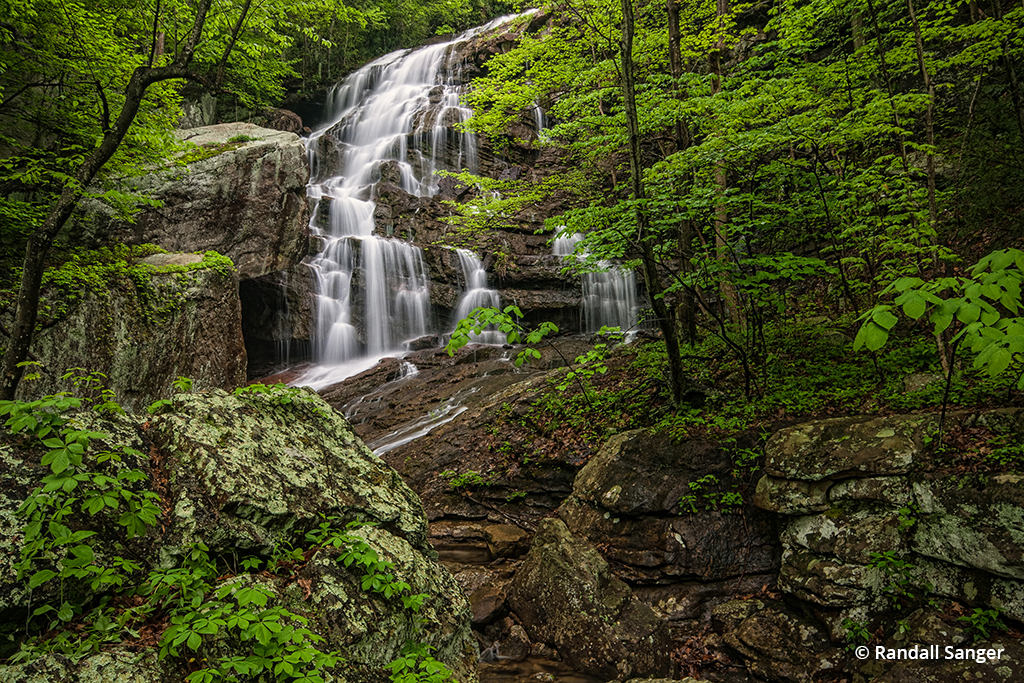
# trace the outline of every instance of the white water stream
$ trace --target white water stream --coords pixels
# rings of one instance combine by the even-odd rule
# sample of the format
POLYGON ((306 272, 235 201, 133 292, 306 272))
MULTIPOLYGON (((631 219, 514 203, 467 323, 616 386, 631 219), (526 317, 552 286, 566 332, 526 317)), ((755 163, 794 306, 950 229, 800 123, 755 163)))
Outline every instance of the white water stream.
MULTIPOLYGON (((332 90, 328 97, 329 124, 312 134, 307 144, 313 176, 306 192, 316 203, 310 229, 325 238, 326 248, 311 261, 318 281, 316 334, 312 344, 315 366, 295 382, 321 389, 370 368, 382 357, 404 353, 406 342, 431 333, 430 281, 421 250, 408 242, 380 235, 376 230, 372 186, 386 173, 410 194, 429 197, 438 191, 437 169, 478 171, 476 135, 457 131, 454 126, 468 119, 472 111, 460 105, 462 64, 456 57, 456 44, 511 19, 505 16, 458 36, 455 40, 418 49, 396 51, 360 68, 332 90)), ((476 288, 468 284, 467 293, 476 296, 476 288)))
MULTIPOLYGON (((452 326, 462 319, 468 317, 473 310, 480 307, 487 307, 501 309, 501 303, 500 294, 495 290, 489 288, 486 271, 481 260, 473 253, 464 249, 457 249, 458 254, 465 284, 465 289, 460 298, 452 326)), ((477 343, 502 345, 506 342, 506 336, 496 330, 487 329, 472 337, 472 341, 477 343)))
MULTIPOLYGON (((639 312, 636 279, 633 271, 624 269, 609 262, 601 262, 602 271, 581 274, 582 285, 584 330, 588 332, 598 332, 603 326, 618 327, 624 332, 632 331, 637 325, 639 312)), ((556 238, 553 245, 553 253, 564 258, 572 257, 578 244, 583 238, 578 233, 568 236, 556 238)))

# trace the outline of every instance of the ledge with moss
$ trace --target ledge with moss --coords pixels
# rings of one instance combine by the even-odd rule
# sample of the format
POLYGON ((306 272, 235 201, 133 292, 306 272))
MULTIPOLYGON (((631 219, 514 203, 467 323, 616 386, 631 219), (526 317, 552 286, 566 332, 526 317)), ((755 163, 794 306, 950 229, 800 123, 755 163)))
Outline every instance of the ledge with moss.
POLYGON ((241 315, 237 276, 230 259, 211 251, 204 254, 172 254, 152 245, 120 246, 89 251, 75 250, 62 255, 63 262, 47 271, 41 308, 41 321, 31 353, 38 364, 19 388, 19 398, 31 398, 72 388, 61 376, 66 368, 78 367, 105 374, 128 410, 138 411, 156 399, 171 395, 173 381, 181 375, 193 378, 197 387, 231 389, 246 382, 246 355, 241 329, 241 315))

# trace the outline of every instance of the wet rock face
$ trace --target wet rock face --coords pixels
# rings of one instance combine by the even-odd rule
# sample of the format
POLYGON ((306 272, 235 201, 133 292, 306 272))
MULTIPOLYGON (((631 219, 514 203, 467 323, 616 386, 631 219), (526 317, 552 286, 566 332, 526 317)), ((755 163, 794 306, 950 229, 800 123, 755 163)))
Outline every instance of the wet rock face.
MULTIPOLYGON (((230 395, 223 393, 177 395, 161 413, 144 419, 128 416, 110 420, 84 413, 81 427, 111 433, 110 446, 126 445, 153 456, 162 469, 152 475, 164 481, 163 506, 168 511, 158 525, 132 547, 132 557, 146 568, 176 565, 189 543, 203 542, 214 556, 245 552, 266 557, 284 540, 295 542, 326 517, 337 517, 340 525, 358 518, 377 524, 354 530, 386 561, 394 564, 394 579, 409 583, 411 592, 430 595, 419 615, 404 609, 400 601, 362 590, 362 573, 337 562, 338 550, 324 549, 315 553, 290 581, 264 574, 241 577, 269 588, 274 594, 270 601, 309 618, 309 628, 326 639, 320 648, 339 651, 345 661, 334 674, 354 683, 374 683, 386 679, 385 666, 399 655, 407 639, 416 639, 435 648, 435 656, 454 671, 458 681, 476 681, 476 647, 470 628, 470 606, 451 574, 435 560, 427 541, 427 521, 418 498, 391 468, 370 453, 344 419, 308 389, 284 404, 265 394, 230 395)), ((17 539, 22 522, 13 513, 47 470, 37 464, 43 452, 0 437, 0 612, 2 623, 21 623, 30 604, 12 574, 19 549, 6 539, 17 539)), ((145 650, 137 656, 116 647, 75 664, 56 654, 28 664, 0 666, 0 682, 113 680, 169 683, 182 680, 177 662, 159 662, 145 650)), ((238 647, 226 642, 211 647, 238 647)))
POLYGON ((525 411, 546 391, 545 369, 563 366, 562 357, 574 358, 590 347, 584 339, 556 338, 558 351, 544 347, 541 361, 516 367, 513 362, 515 351, 493 346, 469 345, 450 357, 444 349, 435 348, 412 352, 402 360, 384 359, 374 368, 322 391, 323 398, 348 416, 355 430, 373 448, 389 448, 380 454, 419 493, 431 521, 447 518, 485 520, 490 524, 515 524, 531 530, 536 521, 558 507, 571 492, 573 479, 582 462, 567 452, 522 462, 501 450, 506 446, 493 432, 511 406, 525 411), (442 472, 463 473, 470 471, 480 472, 487 484, 457 487, 442 472), (430 416, 439 417, 431 432, 402 444, 403 438, 422 426, 430 416), (413 363, 419 372, 410 376, 402 374, 402 362, 413 363))
POLYGON ((249 359, 247 375, 251 378, 267 376, 282 364, 292 365, 309 359, 316 325, 316 284, 314 271, 306 263, 300 263, 286 270, 241 282, 239 288, 242 311, 242 330, 249 359))
POLYGON ((131 244, 153 243, 172 251, 216 251, 232 259, 242 280, 279 271, 296 264, 307 252, 309 215, 305 198, 305 188, 309 173, 304 143, 297 135, 242 123, 229 123, 177 131, 180 137, 200 146, 199 160, 152 174, 137 181, 138 189, 163 203, 161 207, 144 211, 135 217, 133 225, 121 222, 100 208, 95 209, 94 224, 99 237, 131 244))
POLYGON ((508 602, 531 638, 554 646, 573 669, 594 675, 623 680, 633 676, 663 676, 670 673, 671 642, 666 624, 657 617, 652 610, 637 599, 627 585, 613 576, 607 564, 593 546, 574 537, 560 520, 549 519, 542 522, 534 539, 533 547, 510 584, 508 602))
POLYGON ((741 584, 756 591, 763 585, 773 583, 779 564, 777 533, 772 519, 746 503, 733 509, 709 509, 702 498, 695 513, 680 508, 680 497, 692 493, 690 484, 712 474, 720 483, 701 485, 701 494, 730 490, 732 461, 727 452, 714 442, 695 440, 678 443, 663 435, 650 435, 640 430, 616 435, 578 472, 571 497, 559 508, 559 514, 574 534, 598 546, 620 577, 636 585, 644 600, 672 622, 705 621, 710 607, 728 598, 741 584))
POLYGON ((243 339, 238 278, 232 270, 203 265, 203 257, 191 254, 157 254, 142 261, 151 267, 150 283, 145 287, 113 288, 101 295, 88 290, 60 322, 37 333, 31 350, 47 369, 38 380, 21 382, 17 397, 27 399, 73 388, 60 378, 68 368, 82 367, 105 374, 125 409, 142 413, 152 401, 173 394, 172 383, 180 376, 192 378, 195 388, 233 388, 246 382, 247 355, 243 339), (201 266, 183 272, 185 266, 201 266))

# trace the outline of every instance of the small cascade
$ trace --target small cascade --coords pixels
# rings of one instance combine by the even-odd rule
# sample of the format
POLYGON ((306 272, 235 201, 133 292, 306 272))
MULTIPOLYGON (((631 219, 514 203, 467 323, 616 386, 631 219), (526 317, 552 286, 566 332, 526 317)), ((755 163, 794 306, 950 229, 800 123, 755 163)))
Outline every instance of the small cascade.
POLYGON ((312 173, 306 194, 315 202, 311 230, 325 238, 325 249, 310 261, 317 275, 317 329, 312 349, 317 366, 297 381, 319 389, 370 367, 381 357, 403 353, 406 342, 430 333, 430 281, 421 250, 413 244, 377 234, 375 219, 374 185, 381 182, 397 185, 410 194, 426 198, 438 192, 437 169, 478 171, 477 136, 457 129, 473 112, 460 104, 463 64, 455 49, 456 44, 511 19, 506 16, 458 36, 455 40, 414 50, 399 50, 365 65, 332 89, 327 102, 330 123, 310 136, 307 146, 312 173))
MULTIPOLYGON (((599 265, 605 270, 581 274, 582 285, 584 330, 588 332, 597 332, 603 327, 618 327, 625 332, 637 326, 639 313, 636 280, 633 271, 625 269, 603 260, 599 265)), ((572 256, 583 237, 578 234, 556 236, 553 246, 553 253, 564 258, 572 256)))
MULTIPOLYGON (((488 307, 501 309, 501 302, 499 292, 488 287, 487 275, 482 262, 473 252, 463 249, 457 249, 458 254, 465 284, 465 290, 459 300, 453 326, 460 320, 466 317, 475 309, 481 307, 488 307)), ((474 336, 473 341, 479 343, 500 345, 506 343, 506 336, 496 330, 486 330, 474 336)))
POLYGON ((535 131, 539 137, 542 130, 547 127, 547 120, 544 111, 538 103, 533 103, 532 111, 534 122, 535 131))

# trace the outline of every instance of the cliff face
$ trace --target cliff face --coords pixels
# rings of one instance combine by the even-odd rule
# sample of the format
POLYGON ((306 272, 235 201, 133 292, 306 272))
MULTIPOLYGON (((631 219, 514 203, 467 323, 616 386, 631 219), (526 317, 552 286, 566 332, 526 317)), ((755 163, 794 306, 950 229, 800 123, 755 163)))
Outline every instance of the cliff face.
POLYGON ((25 400, 73 388, 70 381, 61 379, 65 372, 75 367, 106 375, 105 383, 119 395, 126 410, 143 411, 153 400, 173 394, 172 384, 179 376, 190 377, 198 387, 231 389, 245 382, 247 356, 241 329, 242 317, 238 294, 238 275, 228 260, 210 251, 207 255, 159 253, 136 259, 126 255, 126 261, 117 260, 105 273, 99 266, 84 272, 96 278, 88 287, 79 283, 70 291, 52 292, 54 304, 64 309, 37 335, 32 347, 33 358, 41 364, 36 379, 20 383, 18 397, 25 400))

